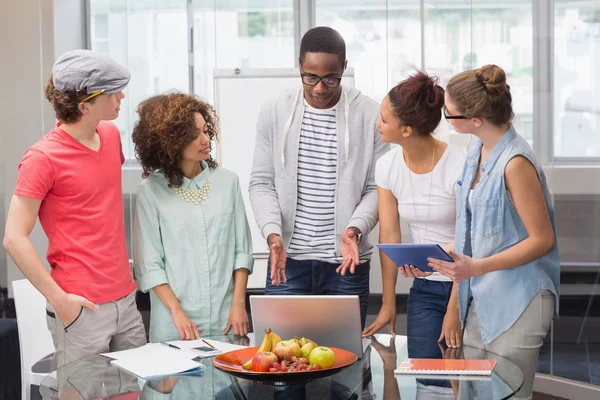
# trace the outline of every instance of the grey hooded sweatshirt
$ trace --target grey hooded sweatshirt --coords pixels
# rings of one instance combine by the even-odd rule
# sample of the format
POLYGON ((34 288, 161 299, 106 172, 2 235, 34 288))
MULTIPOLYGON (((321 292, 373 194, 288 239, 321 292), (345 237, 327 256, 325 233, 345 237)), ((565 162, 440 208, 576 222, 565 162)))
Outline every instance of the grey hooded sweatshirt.
MULTIPOLYGON (((303 88, 285 91, 284 95, 266 102, 263 106, 258 118, 254 157, 249 186, 249 196, 258 227, 265 239, 272 233, 280 234, 288 248, 294 229, 297 201, 297 180, 299 139, 304 110, 303 88)), ((338 141, 338 154, 334 220, 336 239, 336 251, 333 256, 341 261, 340 244, 341 233, 352 225, 361 230, 363 237, 359 247, 361 257, 373 247, 366 236, 378 223, 377 202, 377 192, 374 176, 376 162, 389 148, 380 138, 376 123, 379 116, 379 104, 361 93, 357 89, 343 86, 340 99, 335 107, 338 141)))

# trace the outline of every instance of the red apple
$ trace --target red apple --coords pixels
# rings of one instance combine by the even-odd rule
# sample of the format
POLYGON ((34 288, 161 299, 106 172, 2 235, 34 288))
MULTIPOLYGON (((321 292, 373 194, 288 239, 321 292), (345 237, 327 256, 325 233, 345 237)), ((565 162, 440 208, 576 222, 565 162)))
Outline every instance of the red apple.
POLYGON ((334 364, 335 360, 335 353, 329 348, 320 346, 315 348, 314 348, 310 354, 309 360, 310 364, 314 366, 315 364, 324 369, 329 368, 334 364))
POLYGON ((294 356, 298 358, 302 355, 301 349, 298 342, 289 340, 290 341, 282 341, 276 344, 272 352, 281 360, 286 360, 290 361, 292 358, 294 356))
POLYGON ((259 352, 253 357, 252 362, 252 371, 257 372, 268 372, 275 362, 278 362, 277 356, 271 352, 259 352))

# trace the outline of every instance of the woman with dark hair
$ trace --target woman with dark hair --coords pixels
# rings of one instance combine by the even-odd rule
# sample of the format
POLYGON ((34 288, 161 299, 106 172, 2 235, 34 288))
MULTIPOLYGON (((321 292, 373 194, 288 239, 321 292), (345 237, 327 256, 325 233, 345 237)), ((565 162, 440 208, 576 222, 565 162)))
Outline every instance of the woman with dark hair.
POLYGON ((236 335, 245 335, 248 331, 248 320, 245 305, 247 278, 253 267, 252 242, 237 175, 218 166, 211 156, 211 142, 218 137, 218 121, 212 106, 191 95, 173 93, 153 97, 141 103, 138 108, 139 120, 133 130, 133 139, 138 159, 143 168, 143 180, 138 187, 133 241, 135 277, 141 291, 150 292, 151 306, 150 341, 185 340, 232 331, 236 335))
MULTIPOLYGON (((377 160, 375 176, 378 190, 378 206, 380 229, 379 243, 402 243, 402 236, 400 226, 401 218, 408 225, 414 243, 438 243, 449 250, 452 246, 456 216, 455 205, 455 185, 464 165, 465 153, 463 149, 434 138, 432 133, 440 122, 444 100, 444 90, 437 84, 437 80, 423 72, 419 72, 394 86, 381 103, 378 125, 383 142, 400 145, 377 160)), ((428 338, 434 352, 440 352, 436 342, 444 340, 449 347, 459 347, 461 343, 461 333, 455 287, 450 279, 438 273, 425 273, 411 266, 396 267, 391 260, 381 252, 383 292, 383 303, 379 314, 374 323, 363 332, 364 336, 370 336, 389 324, 390 333, 395 334, 395 291, 398 269, 402 276, 415 278, 408 297, 407 322, 408 337, 428 338)), ((435 358, 435 354, 429 354, 425 351, 411 355, 423 358, 435 358)))

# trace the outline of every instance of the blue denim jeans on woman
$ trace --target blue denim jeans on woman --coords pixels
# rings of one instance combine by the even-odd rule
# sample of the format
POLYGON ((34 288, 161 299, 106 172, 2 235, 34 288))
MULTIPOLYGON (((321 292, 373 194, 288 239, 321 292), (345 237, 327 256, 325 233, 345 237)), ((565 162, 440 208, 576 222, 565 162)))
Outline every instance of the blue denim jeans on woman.
MULTIPOLYGON (((443 322, 452 290, 453 282, 437 281, 415 278, 408 297, 407 318, 408 356, 412 358, 422 358, 439 359, 443 357, 440 347, 437 342, 440 336, 443 322)), ((443 380, 423 379, 416 380, 426 386, 449 387, 449 383, 443 380)))
MULTIPOLYGON (((435 344, 440 336, 443 322, 452 289, 452 282, 437 281, 415 278, 408 297, 407 318, 407 335, 410 337, 416 337, 426 339, 431 339, 431 343, 435 344)), ((409 355, 410 357, 425 358, 435 358, 427 356, 432 353, 439 353, 439 347, 430 351, 423 349, 423 354, 415 355, 409 355)))
POLYGON ((365 326, 369 292, 369 284, 370 262, 359 264, 353 275, 349 271, 343 276, 335 272, 340 264, 329 263, 311 260, 295 260, 287 257, 285 272, 287 279, 286 283, 282 283, 278 286, 273 286, 270 277, 270 260, 268 266, 265 290, 266 295, 359 295, 362 330, 365 326))

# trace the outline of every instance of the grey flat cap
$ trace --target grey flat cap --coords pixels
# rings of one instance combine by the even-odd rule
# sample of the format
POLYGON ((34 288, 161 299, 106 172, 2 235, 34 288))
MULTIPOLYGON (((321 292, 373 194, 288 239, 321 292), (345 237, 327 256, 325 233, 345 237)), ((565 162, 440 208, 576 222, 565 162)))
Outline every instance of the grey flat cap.
POLYGON ((80 49, 65 53, 58 58, 53 66, 52 72, 54 85, 58 91, 63 92, 86 89, 88 94, 90 94, 100 91, 104 93, 116 93, 124 89, 127 85, 130 79, 130 72, 110 57, 100 53, 95 52, 88 50, 80 49))

